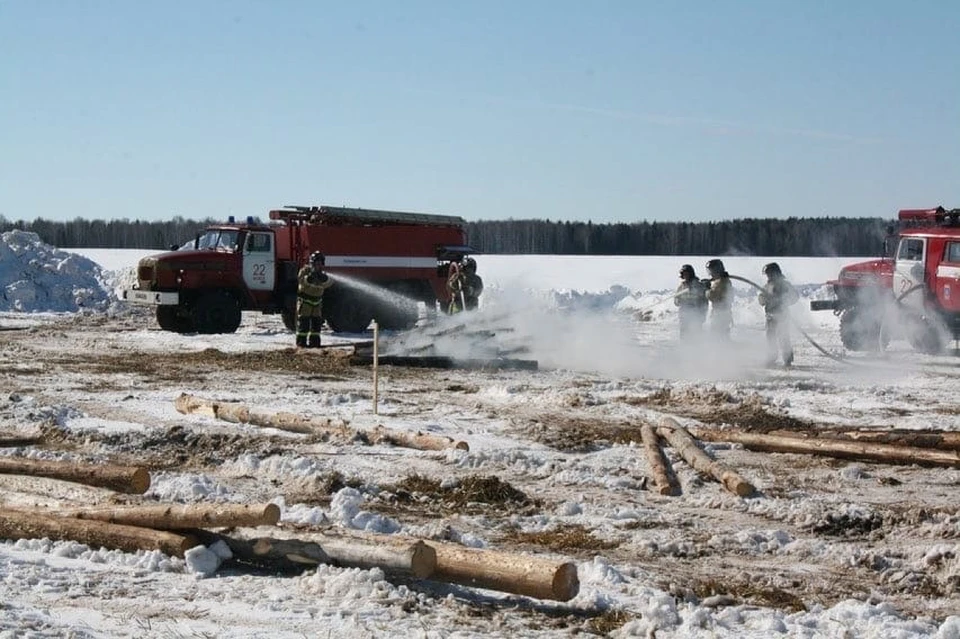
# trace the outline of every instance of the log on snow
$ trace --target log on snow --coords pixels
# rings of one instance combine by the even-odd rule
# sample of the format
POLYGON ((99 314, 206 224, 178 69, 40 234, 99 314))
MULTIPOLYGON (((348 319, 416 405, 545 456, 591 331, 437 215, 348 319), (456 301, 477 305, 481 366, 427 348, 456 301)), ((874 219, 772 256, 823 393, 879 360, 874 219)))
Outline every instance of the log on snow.
POLYGON ((178 411, 185 414, 199 414, 217 418, 234 423, 245 423, 301 433, 311 434, 324 433, 350 438, 357 434, 361 435, 371 442, 384 442, 399 446, 423 450, 442 450, 453 448, 469 450, 468 444, 448 437, 387 429, 380 426, 370 432, 348 428, 344 423, 327 419, 310 418, 284 412, 270 414, 252 410, 245 405, 233 402, 214 402, 186 394, 182 394, 174 401, 178 411))
POLYGON ((364 569, 379 568, 389 572, 424 578, 431 576, 436 569, 437 559, 435 550, 423 541, 383 536, 370 540, 321 534, 313 536, 313 540, 265 538, 245 539, 222 537, 236 557, 257 563, 285 560, 301 564, 315 564, 325 563, 345 567, 355 567, 364 569))
POLYGON ((444 436, 425 434, 421 432, 410 432, 387 429, 381 425, 372 430, 368 436, 371 442, 378 443, 386 443, 397 446, 423 450, 444 450, 452 448, 462 450, 469 450, 469 444, 464 441, 457 441, 452 438, 444 436))
POLYGON ((436 552, 436 571, 429 579, 473 587, 489 589, 547 600, 568 601, 579 593, 579 582, 576 565, 571 562, 559 562, 531 556, 488 550, 467 548, 453 544, 429 542, 436 552))
POLYGON ((689 430, 696 437, 705 441, 729 441, 725 438, 727 432, 753 432, 757 434, 781 436, 802 439, 823 439, 866 442, 939 449, 944 450, 960 450, 960 432, 935 430, 889 429, 850 429, 822 428, 814 431, 804 430, 775 429, 762 431, 748 431, 737 429, 701 428, 689 430))
POLYGON ((309 418, 290 413, 280 412, 271 414, 258 411, 240 403, 211 401, 187 394, 181 394, 175 401, 176 410, 184 414, 200 414, 233 423, 239 423, 272 428, 302 434, 326 434, 343 435, 348 432, 343 421, 324 418, 309 418))
POLYGON ((321 544, 323 549, 338 565, 365 568, 379 567, 389 571, 412 575, 419 578, 429 577, 435 572, 437 565, 437 553, 432 547, 422 541, 399 538, 395 540, 389 537, 383 537, 374 544, 363 544, 354 539, 336 536, 326 536, 321 544))
POLYGON ((846 459, 883 463, 960 468, 960 452, 953 450, 940 450, 882 443, 850 441, 830 438, 804 438, 734 431, 722 431, 722 441, 740 444, 750 450, 764 452, 795 453, 811 454, 846 459))
POLYGON ((2 509, 0 513, 0 537, 7 539, 24 539, 47 538, 55 540, 72 540, 96 548, 103 547, 131 552, 142 550, 158 550, 172 556, 183 557, 186 550, 199 545, 199 540, 190 536, 138 527, 94 521, 87 521, 66 517, 43 515, 25 511, 2 509))
POLYGON ((674 496, 680 494, 680 487, 669 461, 665 455, 660 444, 660 440, 651 424, 644 423, 641 427, 641 433, 642 441, 646 451, 646 455, 658 494, 674 496))
POLYGON ((76 519, 101 521, 111 523, 164 530, 178 530, 196 528, 254 527, 264 525, 276 525, 280 517, 280 508, 275 504, 242 505, 238 504, 197 504, 187 505, 165 504, 152 504, 150 505, 68 509, 58 513, 76 519))
POLYGON ((329 563, 337 565, 364 568, 379 567, 389 571, 437 581, 494 590, 549 600, 568 601, 580 592, 576 564, 505 552, 465 548, 461 545, 421 540, 403 536, 374 534, 357 531, 346 531, 342 534, 304 532, 308 539, 241 539, 222 536, 237 557, 260 563, 266 560, 286 560, 298 563, 329 563))
POLYGON ((960 432, 944 431, 913 431, 902 429, 895 429, 886 431, 874 430, 860 430, 826 431, 825 436, 839 439, 917 447, 953 450, 960 450, 960 432))
POLYGON ((81 463, 8 457, 0 457, 0 474, 13 474, 45 477, 93 486, 107 488, 120 492, 132 494, 144 494, 150 485, 150 475, 146 469, 139 467, 118 466, 105 464, 101 465, 81 463))
POLYGON ((0 448, 11 448, 35 445, 44 441, 43 436, 0 436, 0 448))
POLYGON ((741 497, 752 495, 755 491, 755 487, 734 471, 722 464, 710 458, 697 444, 693 436, 674 419, 668 416, 662 418, 658 434, 668 441, 691 467, 700 472, 711 476, 722 484, 729 491, 741 497))

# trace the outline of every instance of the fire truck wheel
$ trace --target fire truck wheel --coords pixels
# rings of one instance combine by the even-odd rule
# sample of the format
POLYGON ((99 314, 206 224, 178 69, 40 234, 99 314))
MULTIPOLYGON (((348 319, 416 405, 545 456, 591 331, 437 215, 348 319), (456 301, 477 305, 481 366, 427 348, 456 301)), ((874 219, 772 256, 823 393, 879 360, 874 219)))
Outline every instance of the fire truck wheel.
POLYGON ((188 333, 193 332, 194 328, 190 318, 179 314, 179 308, 175 306, 158 306, 156 309, 156 317, 158 324, 162 330, 180 333, 188 333))
POLYGON ((202 334, 229 333, 235 332, 239 326, 241 319, 241 313, 239 305, 235 297, 224 291, 215 291, 206 294, 199 298, 194 307, 194 318, 197 332, 202 334))
POLYGON ((406 298, 402 298, 385 303, 378 304, 376 311, 376 317, 382 328, 390 330, 404 330, 412 328, 416 323, 419 318, 419 309, 417 303, 406 298))
POLYGON ((860 312, 856 309, 851 309, 844 312, 840 319, 840 335, 843 346, 847 349, 853 351, 860 351, 879 350, 881 341, 881 326, 880 322, 864 313, 860 312))
POLYGON ((942 353, 946 346, 948 341, 945 329, 940 323, 929 318, 920 318, 913 326, 909 328, 908 340, 913 348, 917 351, 926 354, 933 355, 942 353))
POLYGON ((325 303, 324 309, 327 323, 334 332, 355 333, 361 333, 368 328, 372 320, 372 312, 367 304, 360 298, 348 295, 335 297, 329 305, 325 303))

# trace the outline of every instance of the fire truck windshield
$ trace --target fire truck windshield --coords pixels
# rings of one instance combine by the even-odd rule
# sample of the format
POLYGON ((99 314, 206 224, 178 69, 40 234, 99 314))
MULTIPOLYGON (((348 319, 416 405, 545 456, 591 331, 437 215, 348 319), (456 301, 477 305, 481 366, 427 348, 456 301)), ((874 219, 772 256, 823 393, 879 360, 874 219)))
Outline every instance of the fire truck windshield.
POLYGON ((232 230, 226 230, 210 229, 198 237, 197 249, 208 249, 226 251, 235 251, 238 244, 238 231, 232 230))

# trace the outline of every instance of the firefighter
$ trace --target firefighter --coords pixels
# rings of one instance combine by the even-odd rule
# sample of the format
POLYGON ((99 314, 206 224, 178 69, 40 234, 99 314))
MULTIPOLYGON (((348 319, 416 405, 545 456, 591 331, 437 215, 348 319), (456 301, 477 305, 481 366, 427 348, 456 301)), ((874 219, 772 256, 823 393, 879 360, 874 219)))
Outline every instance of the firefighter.
POLYGON ((796 290, 785 278, 780 267, 776 262, 765 264, 762 271, 767 279, 762 291, 758 296, 758 301, 765 311, 767 347, 767 365, 771 366, 776 364, 778 357, 778 349, 784 366, 790 367, 794 358, 790 334, 790 328, 789 307, 799 301, 799 296, 796 290))
POLYGON ((315 251, 310 256, 308 264, 301 268, 298 275, 296 347, 316 348, 320 347, 320 331, 323 323, 322 310, 322 299, 325 290, 334 283, 322 270, 325 263, 325 256, 319 251, 315 251))
POLYGON ((479 298, 483 290, 483 280, 477 273, 477 265, 475 260, 469 256, 458 263, 451 263, 447 286, 452 298, 448 309, 451 314, 466 310, 477 310, 479 303, 479 298))
POLYGON ((681 338, 698 335, 701 331, 706 317, 708 302, 705 295, 706 287, 696 276, 694 268, 689 264, 683 264, 679 273, 681 281, 674 296, 674 302, 678 309, 680 334, 681 338))
POLYGON ((711 306, 710 321, 710 330, 718 339, 729 340, 732 323, 732 306, 733 290, 729 275, 720 259, 711 259, 706 264, 706 268, 711 278, 703 282, 707 287, 705 295, 711 306))

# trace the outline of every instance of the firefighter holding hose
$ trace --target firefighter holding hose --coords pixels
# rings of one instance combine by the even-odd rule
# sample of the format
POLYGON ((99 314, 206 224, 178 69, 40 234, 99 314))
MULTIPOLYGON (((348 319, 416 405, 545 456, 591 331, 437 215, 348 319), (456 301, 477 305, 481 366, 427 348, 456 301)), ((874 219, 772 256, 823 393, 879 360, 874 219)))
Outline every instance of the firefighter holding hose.
POLYGON ((449 308, 451 314, 466 310, 477 310, 479 303, 479 297, 483 290, 483 280, 477 273, 477 263, 472 257, 466 257, 459 263, 451 263, 447 284, 452 297, 449 308))
POLYGON ((323 323, 322 308, 322 302, 324 291, 334 283, 322 270, 325 263, 325 257, 320 251, 316 251, 311 254, 307 265, 301 268, 298 275, 296 347, 320 348, 320 331, 323 323))
POLYGON ((681 268, 679 274, 681 281, 674 296, 674 304, 678 307, 680 339, 700 335, 706 317, 708 302, 705 294, 706 288, 697 276, 692 265, 684 264, 681 268))
POLYGON ((772 366, 776 364, 778 357, 778 351, 785 367, 791 366, 794 356, 791 340, 790 329, 789 307, 798 301, 799 296, 795 288, 786 280, 778 263, 774 262, 765 265, 762 272, 767 278, 766 283, 758 296, 758 302, 764 307, 766 319, 767 365, 772 366))
POLYGON ((710 321, 710 329, 714 336, 725 341, 729 340, 732 323, 732 312, 733 290, 729 275, 721 259, 711 259, 706 264, 706 268, 711 278, 703 282, 707 286, 706 297, 711 306, 710 321))

